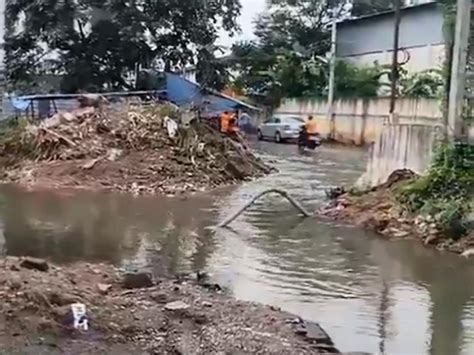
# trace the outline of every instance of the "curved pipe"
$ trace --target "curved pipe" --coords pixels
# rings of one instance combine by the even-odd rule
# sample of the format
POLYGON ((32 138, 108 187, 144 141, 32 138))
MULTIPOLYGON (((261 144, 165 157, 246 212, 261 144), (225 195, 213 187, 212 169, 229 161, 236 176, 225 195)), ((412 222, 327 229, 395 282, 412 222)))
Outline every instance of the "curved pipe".
POLYGON ((226 227, 231 223, 260 198, 265 195, 271 193, 275 193, 280 195, 285 198, 298 210, 302 213, 304 217, 312 217, 313 215, 306 210, 302 205, 293 198, 285 191, 277 189, 270 189, 260 193, 257 195, 234 214, 219 224, 218 227, 226 227))

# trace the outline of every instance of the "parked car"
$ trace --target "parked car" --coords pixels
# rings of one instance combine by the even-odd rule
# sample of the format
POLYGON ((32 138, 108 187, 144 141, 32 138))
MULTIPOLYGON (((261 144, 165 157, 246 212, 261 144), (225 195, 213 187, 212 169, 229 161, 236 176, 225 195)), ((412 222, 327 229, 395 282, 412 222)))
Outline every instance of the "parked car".
POLYGON ((272 117, 264 122, 258 129, 257 133, 259 140, 267 139, 271 139, 278 143, 280 143, 288 140, 297 141, 299 134, 301 126, 304 124, 304 120, 298 117, 272 117))

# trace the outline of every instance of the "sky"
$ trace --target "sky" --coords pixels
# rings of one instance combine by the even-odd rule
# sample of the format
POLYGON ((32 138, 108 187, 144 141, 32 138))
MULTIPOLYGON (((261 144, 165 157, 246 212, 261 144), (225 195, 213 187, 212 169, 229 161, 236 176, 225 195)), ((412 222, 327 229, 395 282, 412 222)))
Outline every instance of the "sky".
POLYGON ((242 5, 241 14, 240 19, 239 17, 238 22, 241 28, 241 33, 233 38, 229 38, 223 31, 218 44, 229 47, 236 41, 243 40, 249 40, 253 39, 253 34, 254 28, 253 21, 259 13, 263 12, 265 8, 265 0, 240 0, 242 5))

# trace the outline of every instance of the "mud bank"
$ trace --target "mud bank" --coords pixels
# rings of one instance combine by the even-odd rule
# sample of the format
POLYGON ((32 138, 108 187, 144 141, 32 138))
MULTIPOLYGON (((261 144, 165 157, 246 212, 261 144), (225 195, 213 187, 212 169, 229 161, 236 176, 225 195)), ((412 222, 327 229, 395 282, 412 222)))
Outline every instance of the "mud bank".
POLYGON ((40 122, 23 124, 0 135, 1 172, 3 182, 14 183, 34 189, 80 189, 131 192, 135 194, 175 194, 188 191, 202 191, 262 176, 272 170, 255 156, 240 136, 229 139, 204 122, 193 119, 184 122, 179 113, 172 112, 166 105, 133 106, 121 113, 108 108, 83 107, 71 112, 61 113, 40 122))
POLYGON ((427 246, 433 247, 441 251, 448 251, 468 256, 474 252, 474 232, 471 228, 464 236, 457 238, 450 237, 436 217, 410 214, 403 209, 396 200, 395 195, 397 189, 407 184, 415 177, 411 171, 403 170, 398 170, 391 175, 385 184, 362 193, 347 192, 340 194, 336 192, 329 204, 319 211, 319 215, 325 218, 347 222, 377 233, 382 236, 392 239, 412 239, 420 242, 427 246))
POLYGON ((209 283, 202 274, 196 279, 185 277, 173 279, 153 279, 147 274, 124 274, 110 265, 81 263, 60 267, 35 259, 7 258, 0 266, 0 346, 3 352, 10 354, 61 354, 65 353, 84 354, 124 353, 167 354, 266 353, 295 354, 339 353, 326 333, 314 323, 308 323, 292 315, 275 308, 235 300, 217 285, 209 283), (87 305, 88 331, 74 329, 70 305, 78 302, 87 305))

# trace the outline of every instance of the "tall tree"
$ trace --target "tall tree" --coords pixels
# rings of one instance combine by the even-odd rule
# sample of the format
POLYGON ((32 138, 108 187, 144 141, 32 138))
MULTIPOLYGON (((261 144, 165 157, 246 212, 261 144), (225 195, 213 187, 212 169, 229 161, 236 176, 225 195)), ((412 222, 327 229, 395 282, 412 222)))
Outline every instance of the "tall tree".
POLYGON ((270 102, 272 106, 278 103, 278 98, 284 96, 300 97, 305 96, 318 96, 324 94, 327 72, 327 65, 324 57, 330 46, 330 34, 327 27, 331 20, 333 8, 337 11, 343 11, 343 1, 335 0, 331 1, 319 0, 273 0, 268 2, 271 10, 257 19, 255 33, 257 40, 252 43, 239 44, 234 47, 234 55, 240 59, 239 68, 242 74, 239 80, 253 93, 263 97, 266 102, 270 102))
POLYGON ((232 35, 238 28, 236 19, 240 11, 240 0, 41 0, 8 0, 6 6, 6 24, 7 34, 5 42, 7 74, 10 82, 18 84, 31 81, 35 76, 49 72, 64 75, 63 90, 69 92, 84 90, 98 90, 130 87, 127 75, 133 72, 138 64, 148 65, 162 61, 168 69, 191 63, 195 64, 197 59, 207 60, 202 54, 203 50, 214 43, 221 27, 232 35))
POLYGON ((389 10, 394 9, 393 2, 398 0, 353 0, 352 2, 351 15, 356 17, 360 16, 373 14, 389 10))

